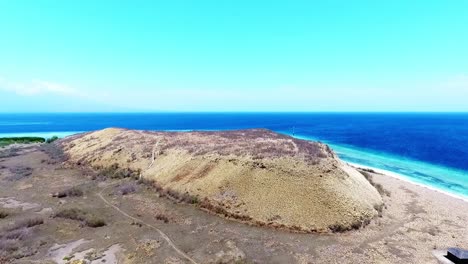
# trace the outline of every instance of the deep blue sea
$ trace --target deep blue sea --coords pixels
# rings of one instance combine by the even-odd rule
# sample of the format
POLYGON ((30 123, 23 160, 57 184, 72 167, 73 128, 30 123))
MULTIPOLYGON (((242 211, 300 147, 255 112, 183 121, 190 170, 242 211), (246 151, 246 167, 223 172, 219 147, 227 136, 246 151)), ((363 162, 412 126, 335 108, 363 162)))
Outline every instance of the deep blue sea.
POLYGON ((64 136, 79 132, 94 130, 109 127, 118 127, 149 130, 220 130, 254 128, 264 128, 310 140, 318 140, 329 144, 343 160, 396 173, 409 180, 455 194, 468 197, 468 113, 429 113, 425 114, 407 113, 236 113, 149 113, 127 114, 0 114, 0 136, 35 135, 49 137, 53 135, 64 136))

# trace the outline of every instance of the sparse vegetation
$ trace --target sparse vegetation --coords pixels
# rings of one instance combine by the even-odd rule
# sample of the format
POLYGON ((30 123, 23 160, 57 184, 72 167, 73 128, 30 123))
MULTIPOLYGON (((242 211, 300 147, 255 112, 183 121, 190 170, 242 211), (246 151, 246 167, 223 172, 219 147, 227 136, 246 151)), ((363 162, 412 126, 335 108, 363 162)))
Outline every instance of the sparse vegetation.
POLYGON ((7 211, 1 210, 0 211, 0 219, 1 219, 5 218, 9 216, 9 213, 7 211))
POLYGON ((3 260, 8 264, 13 259, 17 259, 28 256, 33 255, 36 250, 32 248, 25 245, 31 233, 31 228, 35 226, 40 225, 44 223, 43 219, 39 217, 30 218, 17 221, 11 226, 3 230, 0 234, 0 263, 4 263, 3 260))
POLYGON ((11 181, 18 181, 28 177, 32 175, 32 173, 33 169, 29 167, 19 166, 10 168, 11 175, 5 178, 6 180, 11 181))
POLYGON ((382 213, 385 205, 384 204, 380 204, 380 205, 375 204, 374 207, 374 209, 378 212, 378 216, 381 217, 383 216, 382 213))
POLYGON ((105 226, 106 224, 105 220, 102 219, 94 215, 77 208, 64 208, 66 209, 62 209, 55 214, 54 217, 59 218, 69 219, 79 221, 88 226, 92 228, 105 226))
POLYGON ((117 193, 122 194, 120 195, 125 195, 136 192, 137 188, 135 184, 133 183, 125 183, 117 187, 117 193))
POLYGON ((195 155, 203 155, 207 153, 215 153, 224 156, 234 155, 239 156, 249 156, 255 160, 259 160, 267 158, 274 158, 290 156, 294 156, 300 153, 307 153, 303 157, 306 161, 315 164, 321 159, 329 157, 333 154, 332 150, 327 146, 314 142, 292 138, 286 135, 278 134, 269 130, 263 129, 251 129, 247 130, 227 131, 199 131, 190 133, 200 136, 212 136, 213 142, 202 147, 198 144, 194 144, 189 138, 183 136, 173 135, 169 138, 164 138, 167 140, 161 148, 160 152, 164 153, 166 151, 173 148, 185 149, 189 153, 195 155), (271 145, 270 140, 275 140, 277 144, 271 145))
POLYGON ((253 219, 250 216, 234 213, 228 211, 219 205, 213 204, 209 199, 205 198, 200 201, 198 197, 191 195, 188 192, 184 193, 180 193, 174 190, 170 189, 164 189, 160 184, 154 181, 143 179, 138 182, 149 185, 150 186, 163 197, 166 197, 176 202, 182 203, 195 204, 201 208, 212 213, 225 216, 225 217, 235 219, 241 221, 249 221, 253 219))
POLYGON ((0 251, 3 251, 8 254, 19 249, 20 245, 19 245, 18 241, 5 239, 1 239, 0 242, 0 251))
POLYGON ((161 214, 157 214, 155 217, 156 219, 165 222, 163 223, 167 223, 169 222, 169 218, 165 215, 160 213, 161 214))
POLYGON ((71 187, 71 188, 61 191, 56 194, 52 195, 58 198, 73 197, 79 197, 83 195, 83 191, 80 188, 76 187, 71 187))
POLYGON ((19 229, 24 228, 29 228, 34 226, 43 224, 44 222, 44 220, 40 217, 32 217, 34 218, 29 218, 21 220, 15 222, 14 225, 7 229, 8 230, 10 231, 19 229))
POLYGON ((86 220, 85 221, 86 225, 93 228, 101 227, 106 225, 106 222, 102 219, 98 217, 94 216, 88 216, 86 220))
POLYGON ((47 143, 51 143, 59 139, 57 136, 53 136, 50 138, 46 139, 45 143, 46 142, 47 143))
POLYGON ((328 227, 331 232, 336 233, 340 233, 352 230, 356 230, 368 225, 369 223, 370 225, 370 219, 364 219, 360 218, 362 219, 357 220, 352 223, 347 225, 342 223, 338 223, 331 225, 328 227))
POLYGON ((2 238, 4 238, 10 240, 21 240, 27 237, 30 233, 30 229, 25 227, 21 228, 12 230, 7 232, 4 234, 2 234, 2 238))
POLYGON ((337 224, 339 223, 331 225, 330 224, 329 228, 331 232, 335 233, 339 233, 343 232, 348 231, 349 228, 342 224, 337 224))
POLYGON ((42 143, 46 141, 44 138, 40 137, 3 137, 1 138, 0 139, 0 147, 3 147, 12 144, 23 144, 38 143, 42 143))
POLYGON ((17 148, 9 147, 11 148, 1 149, 0 154, 0 158, 7 158, 17 156, 19 155, 18 151, 19 152, 18 148, 17 148))
POLYGON ((118 163, 113 163, 110 167, 100 168, 96 168, 99 172, 100 175, 106 177, 114 179, 120 179, 132 177, 132 178, 136 179, 139 177, 140 171, 134 171, 128 168, 120 168, 118 163))
MULTIPOLYGON (((141 178, 138 182, 149 184, 162 196, 178 203, 194 204, 207 211, 230 218, 251 223, 257 221, 266 221, 265 225, 275 228, 291 228, 297 231, 309 232, 310 223, 318 222, 313 219, 321 215, 312 215, 308 209, 308 219, 294 216, 287 220, 267 221, 263 218, 251 219, 260 212, 267 216, 272 211, 283 215, 280 211, 289 208, 295 210, 295 204, 300 203, 314 210, 323 210, 328 215, 328 211, 341 214, 337 219, 329 219, 314 226, 317 232, 322 232, 335 222, 349 224, 354 220, 353 215, 367 215, 376 214, 372 207, 360 205, 361 201, 366 205, 381 202, 381 197, 366 182, 354 181, 349 183, 371 190, 368 198, 353 194, 351 199, 342 202, 339 206, 329 206, 325 203, 321 204, 310 204, 288 189, 297 186, 289 181, 296 181, 305 186, 317 180, 317 186, 339 184, 346 180, 348 176, 352 178, 356 176, 340 169, 337 157, 325 144, 296 139, 267 130, 259 129, 232 131, 211 131, 179 133, 165 132, 145 132, 114 128, 97 132, 93 132, 85 136, 78 136, 69 140, 60 141, 70 158, 71 164, 76 164, 82 167, 91 166, 98 171, 99 178, 140 178, 137 169, 154 174, 153 179, 159 179, 159 173, 170 172, 170 176, 163 175, 164 185, 141 178), (284 188, 291 194, 291 199, 284 200, 288 206, 279 208, 272 202, 265 200, 264 206, 244 201, 251 201, 252 196, 261 196, 265 193, 273 191, 281 192, 284 188), (248 179, 251 174, 259 178, 255 183, 257 192, 240 193, 235 190, 248 179), (327 180, 311 177, 310 176, 326 172, 327 180), (217 187, 221 193, 214 193, 210 190, 217 187), (234 181, 230 180, 234 175, 239 177, 234 181), (216 177, 212 187, 211 177, 216 177), (205 184, 210 187, 209 193, 205 188, 205 184), (322 166, 313 166, 319 162, 322 166), (195 191, 191 186, 198 186, 195 191), (162 170, 155 169, 162 166, 162 170), (153 163, 157 165, 152 168, 153 163)), ((126 180, 114 189, 114 193, 124 195, 134 192, 134 186, 123 184, 126 180)), ((346 189, 339 188, 329 196, 332 204, 348 193, 346 189)), ((312 190, 316 196, 321 195, 322 188, 316 188, 312 190)), ((353 223, 357 227, 363 223, 353 223)))
POLYGON ((50 157, 50 160, 46 163, 53 164, 54 164, 65 161, 67 157, 66 156, 61 148, 55 144, 42 144, 40 147, 41 151, 42 151, 50 157))
POLYGON ((368 180, 371 185, 375 187, 380 194, 383 195, 391 196, 391 193, 387 190, 380 184, 373 181, 373 177, 372 177, 371 173, 374 173, 374 171, 370 169, 359 169, 358 171, 368 180))

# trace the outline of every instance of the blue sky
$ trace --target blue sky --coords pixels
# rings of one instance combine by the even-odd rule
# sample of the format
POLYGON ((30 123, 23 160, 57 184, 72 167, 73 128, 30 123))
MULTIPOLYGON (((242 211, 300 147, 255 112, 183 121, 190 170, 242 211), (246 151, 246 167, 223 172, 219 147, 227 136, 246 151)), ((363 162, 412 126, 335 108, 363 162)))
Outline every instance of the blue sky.
POLYGON ((110 1, 46 1, 0 0, 0 112, 190 111, 468 111, 468 1, 257 1, 232 0, 110 1))

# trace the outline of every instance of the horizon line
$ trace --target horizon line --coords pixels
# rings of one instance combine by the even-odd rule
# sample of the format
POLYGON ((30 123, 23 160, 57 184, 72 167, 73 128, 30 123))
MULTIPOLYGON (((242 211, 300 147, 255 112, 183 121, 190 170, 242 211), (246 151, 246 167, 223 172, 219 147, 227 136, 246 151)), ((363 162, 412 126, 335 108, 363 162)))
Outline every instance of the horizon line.
POLYGON ((80 112, 70 111, 68 112, 0 112, 0 115, 5 115, 10 114, 14 115, 23 114, 32 114, 30 115, 39 114, 468 114, 468 111, 107 111, 85 112, 80 112))

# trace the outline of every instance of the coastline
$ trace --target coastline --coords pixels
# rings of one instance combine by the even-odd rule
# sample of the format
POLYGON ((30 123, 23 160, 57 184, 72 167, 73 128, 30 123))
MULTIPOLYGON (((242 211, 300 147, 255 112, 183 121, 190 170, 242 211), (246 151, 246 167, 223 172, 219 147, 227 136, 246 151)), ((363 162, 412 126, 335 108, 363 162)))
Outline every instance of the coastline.
MULTIPOLYGON (((374 170, 376 172, 391 177, 396 178, 405 182, 426 188, 449 196, 458 199, 468 202, 468 195, 465 195, 445 190, 436 186, 434 186, 429 183, 421 182, 417 179, 411 176, 380 168, 347 160, 346 157, 354 151, 361 152, 367 154, 370 162, 373 162, 372 156, 377 156, 381 159, 377 162, 387 164, 386 157, 372 152, 367 152, 363 150, 351 149, 349 147, 332 144, 328 142, 323 142, 330 145, 339 156, 342 161, 350 165, 355 167, 374 170)), ((47 138, 52 136, 65 137, 80 133, 87 132, 85 131, 58 131, 54 132, 33 132, 11 133, 0 133, 0 137, 13 137, 34 136, 38 136, 47 138)), ((277 131, 299 139, 314 141, 320 141, 319 139, 312 137, 301 135, 293 135, 284 131, 277 131)), ((164 131, 177 131, 181 132, 186 131, 192 131, 187 129, 182 130, 161 130, 164 131)), ((395 157, 391 157, 388 159, 395 159, 395 157)), ((432 163, 427 165, 435 166, 432 163)))
MULTIPOLYGON (((459 193, 467 190, 467 185, 464 179, 468 179, 468 172, 462 171, 452 168, 444 167, 426 162, 413 160, 404 157, 400 157, 389 154, 382 154, 372 151, 368 151, 348 146, 337 145, 329 142, 323 142, 332 148, 342 161, 356 167, 371 169, 381 174, 402 180, 408 183, 423 187, 464 201, 468 203, 468 194, 459 193), (435 180, 439 180, 443 183, 439 186, 431 184, 431 180, 409 175, 411 173, 423 173, 435 180), (391 167, 404 172, 408 172, 408 174, 400 173, 393 171, 366 164, 359 163, 359 159, 364 162, 371 163, 385 167, 391 167), (463 188, 460 192, 446 190, 453 184, 458 184, 463 188), (438 175, 448 175, 443 179, 438 175), (463 182, 459 181, 463 178, 463 182)), ((299 135, 290 135, 296 138, 307 140, 320 141, 319 139, 311 137, 299 135)))
POLYGON ((402 181, 421 187, 423 187, 436 192, 464 201, 464 202, 468 202, 468 197, 463 196, 448 192, 432 186, 411 180, 411 177, 393 172, 373 167, 355 163, 344 161, 342 161, 353 167, 357 168, 373 170, 374 172, 384 176, 395 178, 402 181))
POLYGON ((51 132, 19 132, 15 133, 15 132, 4 133, 0 133, 0 137, 38 137, 49 138, 53 136, 57 136, 57 137, 61 138, 69 136, 80 133, 87 132, 85 131, 53 131, 51 132))

